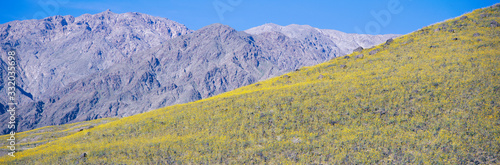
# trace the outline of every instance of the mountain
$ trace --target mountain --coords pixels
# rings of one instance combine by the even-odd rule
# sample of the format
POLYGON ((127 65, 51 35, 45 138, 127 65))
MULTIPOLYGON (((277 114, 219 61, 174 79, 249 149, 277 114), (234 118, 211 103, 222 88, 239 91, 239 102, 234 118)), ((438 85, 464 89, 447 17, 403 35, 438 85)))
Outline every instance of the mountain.
POLYGON ((115 14, 108 10, 94 15, 86 14, 78 17, 68 16, 54 16, 39 20, 14 21, 0 25, 0 41, 3 45, 3 49, 15 48, 18 52, 18 60, 22 74, 20 75, 23 80, 23 89, 33 95, 33 99, 38 99, 51 94, 50 87, 61 87, 93 73, 106 69, 116 63, 126 63, 131 60, 130 55, 136 52, 142 51, 161 44, 169 39, 193 32, 183 25, 165 18, 155 17, 138 13, 115 14))
MULTIPOLYGON (((349 58, 335 58, 330 61, 262 81, 202 100, 167 107, 123 118, 56 139, 48 143, 17 153, 16 157, 3 156, 0 160, 3 164, 184 164, 383 164, 498 164, 500 156, 500 112, 499 36, 500 4, 490 7, 476 10, 468 14, 426 27, 383 44, 348 55, 349 58)), ((216 33, 230 34, 221 38, 251 41, 244 33, 224 30, 216 33)), ((191 38, 197 36, 197 32, 174 39, 181 44, 181 38, 191 38)), ((160 49, 165 51, 171 46, 165 45, 160 49)), ((20 136, 30 136, 29 132, 20 136)), ((6 139, 8 135, 0 137, 6 139)))
MULTIPOLYGON (((19 89, 23 95, 20 101, 18 131, 28 130, 49 125, 55 125, 115 116, 124 117, 170 105, 189 102, 209 97, 297 69, 303 66, 309 66, 349 53, 360 44, 353 42, 337 42, 351 47, 339 47, 331 36, 304 31, 304 36, 313 36, 317 39, 290 37, 280 32, 274 32, 251 35, 221 24, 210 25, 193 32, 180 24, 170 20, 137 13, 116 14, 108 11, 94 15, 84 15, 74 18, 70 16, 55 16, 40 20, 14 21, 1 26, 4 32, 2 40, 8 46, 15 47, 19 55, 20 76, 19 89), (28 32, 24 27, 35 27, 35 32, 28 32)), ((398 35, 379 35, 373 36, 373 41, 362 46, 379 43, 398 35)), ((0 119, 8 119, 9 114, 3 112, 0 119)), ((365 34, 367 41, 371 37, 365 34)))
MULTIPOLYGON (((69 84, 88 76, 106 69, 116 64, 130 63, 132 61, 131 54, 157 46, 170 39, 193 32, 183 25, 165 18, 155 17, 138 13, 115 14, 108 10, 94 15, 86 14, 78 17, 68 16, 54 16, 39 20, 13 21, 0 25, 0 41, 4 55, 9 49, 15 49, 17 53, 18 70, 17 79, 17 88, 20 96, 18 100, 19 106, 23 113, 18 116, 19 122, 30 123, 23 128, 36 128, 32 126, 44 115, 44 106, 55 99, 48 98, 69 84)), ((6 56, 2 56, 1 79, 6 81, 6 63, 6 56)), ((6 95, 0 95, 0 108, 5 109, 6 95)), ((2 109, 0 118, 7 119, 7 115, 2 109)), ((20 124, 17 130, 24 130, 20 124)), ((0 85, 4 87, 4 82, 0 81, 0 85)), ((6 92, 4 88, 0 91, 6 92)))
POLYGON ((304 41, 308 41, 312 45, 317 47, 323 45, 335 45, 335 49, 334 51, 340 54, 345 54, 352 53, 353 50, 360 47, 365 48, 369 48, 375 45, 385 42, 389 38, 395 38, 400 35, 376 35, 378 36, 363 34, 350 34, 342 32, 336 30, 324 29, 320 29, 312 27, 308 25, 298 25, 294 24, 286 26, 282 26, 271 23, 264 25, 252 28, 245 31, 250 34, 265 36, 265 37, 273 34, 274 33, 282 34, 290 38, 298 39, 304 41), (320 41, 319 45, 314 45, 318 40, 320 41))

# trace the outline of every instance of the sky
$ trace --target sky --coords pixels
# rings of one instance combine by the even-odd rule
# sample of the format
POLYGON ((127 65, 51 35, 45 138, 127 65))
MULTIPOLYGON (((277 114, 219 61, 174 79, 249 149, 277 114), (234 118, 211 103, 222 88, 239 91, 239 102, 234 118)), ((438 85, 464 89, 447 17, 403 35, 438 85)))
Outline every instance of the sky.
POLYGON ((190 29, 195 30, 214 23, 220 23, 228 25, 240 31, 268 23, 274 23, 282 26, 293 24, 308 25, 322 29, 332 29, 350 33, 375 34, 406 34, 412 32, 428 25, 456 17, 479 8, 490 6, 500 2, 500 0, 369 0, 311 0, 307 1, 291 0, 170 0, 148 1, 122 0, 11 0, 2 2, 0 9, 0 25, 14 20, 41 19, 45 17, 57 15, 66 15, 79 16, 86 13, 93 14, 99 13, 109 9, 115 13, 137 12, 170 19, 185 25, 190 29))

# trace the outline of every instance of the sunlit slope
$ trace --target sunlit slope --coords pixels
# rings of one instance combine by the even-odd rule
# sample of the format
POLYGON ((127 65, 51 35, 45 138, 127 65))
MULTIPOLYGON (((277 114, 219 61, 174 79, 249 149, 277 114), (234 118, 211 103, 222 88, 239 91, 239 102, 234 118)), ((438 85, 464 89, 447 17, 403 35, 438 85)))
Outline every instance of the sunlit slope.
MULTIPOLYGON (((24 132, 20 132, 15 134, 16 142, 17 142, 16 149, 17 152, 36 147, 41 145, 55 140, 61 137, 67 136, 86 129, 91 129, 98 125, 106 123, 117 120, 119 118, 105 118, 101 119, 81 122, 56 126, 48 126, 28 131, 24 132)), ((8 142, 4 143, 0 143, 0 155, 6 155, 11 151, 7 148, 8 142)), ((5 139, 5 140, 10 138, 10 134, 0 136, 0 139, 5 139)))
POLYGON ((354 53, 348 58, 333 59, 329 62, 311 67, 303 68, 298 71, 241 88, 210 98, 191 103, 167 107, 146 113, 128 117, 73 134, 44 145, 18 153, 16 158, 2 157, 0 163, 39 164, 73 164, 78 163, 101 164, 201 164, 243 164, 262 163, 305 164, 314 163, 331 164, 394 163, 457 164, 478 163, 495 164, 500 162, 500 29, 495 22, 500 22, 500 6, 473 11, 462 19, 458 18, 434 25, 396 39, 392 43, 354 53))

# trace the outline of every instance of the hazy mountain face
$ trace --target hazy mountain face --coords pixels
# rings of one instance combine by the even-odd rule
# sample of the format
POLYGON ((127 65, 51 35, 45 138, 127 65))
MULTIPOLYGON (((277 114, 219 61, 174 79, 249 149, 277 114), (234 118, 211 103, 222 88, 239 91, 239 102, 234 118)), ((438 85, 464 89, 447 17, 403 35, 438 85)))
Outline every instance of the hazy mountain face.
POLYGON ((351 52, 355 49, 359 47, 368 48, 373 46, 384 42, 388 39, 398 37, 399 35, 390 34, 388 35, 377 35, 355 34, 350 34, 334 30, 324 29, 320 29, 312 27, 308 25, 296 25, 294 24, 286 26, 282 26, 270 23, 260 26, 246 30, 247 33, 257 35, 265 35, 270 32, 279 33, 291 38, 297 39, 304 42, 310 46, 319 49, 324 46, 333 46, 336 52, 343 55, 351 52), (319 46, 314 44, 319 43, 319 46))
MULTIPOLYGON (((349 53, 359 46, 368 47, 381 43, 397 35, 382 35, 378 36, 351 34, 330 30, 322 30, 306 26, 292 25, 284 27, 276 25, 268 24, 241 32, 221 24, 214 24, 193 32, 183 25, 170 20, 137 13, 116 14, 108 11, 94 15, 83 15, 79 17, 65 16, 55 16, 40 20, 15 21, 0 25, 1 34, 0 39, 4 49, 15 48, 19 55, 19 79, 18 84, 21 96, 19 110, 19 130, 27 130, 43 126, 115 116, 126 116, 173 104, 190 102, 215 95, 305 66, 312 65, 349 53)), ((1 77, 5 76, 5 63, 1 61, 1 77)), ((4 110, 0 120, 9 117, 4 110)))

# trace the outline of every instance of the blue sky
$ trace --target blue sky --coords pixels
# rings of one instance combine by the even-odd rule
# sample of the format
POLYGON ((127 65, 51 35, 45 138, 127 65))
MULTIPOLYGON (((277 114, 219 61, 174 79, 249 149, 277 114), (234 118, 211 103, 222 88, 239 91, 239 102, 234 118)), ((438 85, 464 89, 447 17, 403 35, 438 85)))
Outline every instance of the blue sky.
POLYGON ((299 24, 305 24, 324 29, 333 29, 351 33, 384 34, 405 34, 417 30, 422 27, 464 14, 478 8, 489 6, 500 2, 499 0, 369 0, 325 0, 321 1, 317 0, 304 1, 292 0, 189 0, 135 1, 131 0, 12 0, 2 2, 0 13, 0 24, 15 20, 38 19, 48 16, 59 15, 68 15, 79 16, 86 13, 95 14, 109 9, 115 13, 138 12, 156 16, 165 17, 186 25, 190 29, 196 30, 204 26, 215 23, 220 23, 228 25, 238 30, 244 30, 267 23, 275 23, 280 25, 299 24))

